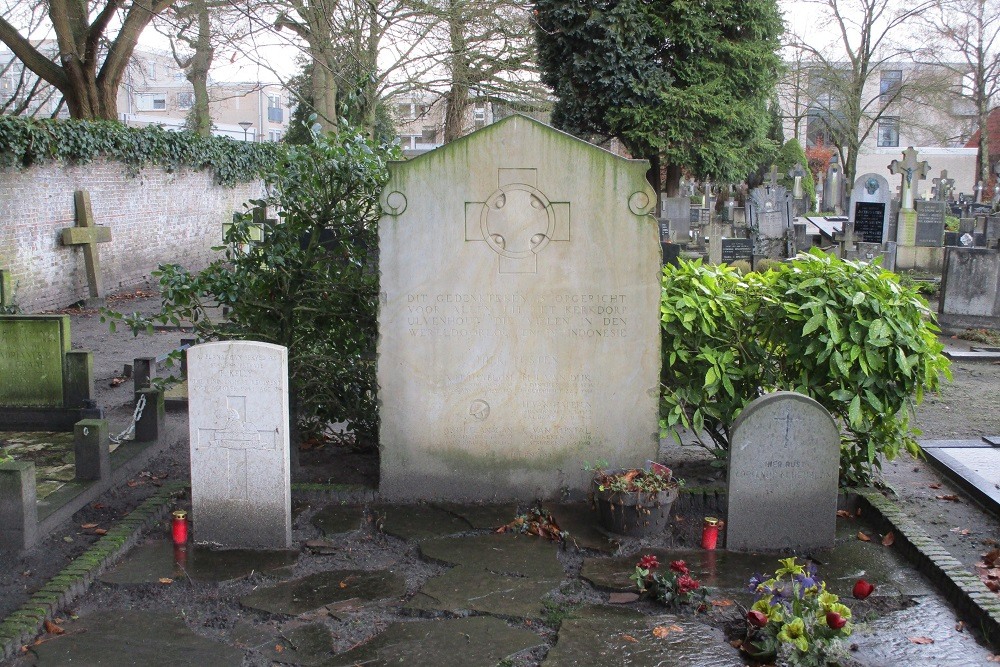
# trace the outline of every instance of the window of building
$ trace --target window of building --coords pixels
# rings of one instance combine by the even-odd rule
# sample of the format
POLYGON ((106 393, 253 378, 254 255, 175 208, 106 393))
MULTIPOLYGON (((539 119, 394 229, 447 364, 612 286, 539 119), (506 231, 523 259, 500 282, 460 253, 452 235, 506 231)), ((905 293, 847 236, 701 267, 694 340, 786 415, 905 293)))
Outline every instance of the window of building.
POLYGON ((157 64, 154 62, 148 62, 148 75, 150 80, 157 80, 157 64))
POLYGON ((416 116, 422 117, 428 113, 429 109, 429 105, 423 104, 416 105, 416 116))
POLYGON ((181 81, 185 79, 185 75, 183 71, 182 70, 178 70, 174 73, 173 77, 175 81, 181 81))
POLYGON ((485 126, 486 114, 486 110, 484 106, 476 106, 473 111, 474 125, 477 130, 485 126))
POLYGON ((271 122, 275 122, 279 123, 283 122, 283 110, 281 106, 281 98, 280 94, 267 94, 268 104, 268 120, 271 122))
POLYGON ((277 130, 268 130, 268 141, 275 142, 279 142, 282 136, 282 132, 277 130))
POLYGON ((166 97, 164 93, 149 93, 147 94, 139 94, 136 98, 136 106, 137 110, 141 111, 166 110, 166 97))
POLYGON ((422 128, 422 133, 420 138, 420 142, 427 144, 432 144, 436 142, 437 136, 437 129, 432 126, 426 126, 422 128))
POLYGON ((879 147, 899 147, 899 117, 884 117, 878 120, 877 141, 879 147))
POLYGON ((177 107, 182 110, 187 110, 192 108, 194 103, 194 96, 193 92, 182 92, 177 94, 177 107))
POLYGON ((880 95, 883 99, 883 102, 891 101, 897 95, 902 83, 902 70, 883 70, 880 75, 880 95))

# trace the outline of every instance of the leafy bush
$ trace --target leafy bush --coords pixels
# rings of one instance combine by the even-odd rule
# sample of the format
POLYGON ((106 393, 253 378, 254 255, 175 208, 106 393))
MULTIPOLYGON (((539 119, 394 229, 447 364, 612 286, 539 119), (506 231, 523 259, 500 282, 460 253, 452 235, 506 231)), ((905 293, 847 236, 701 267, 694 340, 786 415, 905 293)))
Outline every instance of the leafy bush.
POLYGON ((80 164, 86 164, 101 156, 123 163, 133 175, 146 165, 156 165, 171 171, 184 167, 198 169, 213 168, 217 183, 228 185, 260 178, 262 171, 272 169, 282 149, 277 143, 251 143, 216 137, 204 138, 192 132, 168 132, 157 126, 132 128, 115 121, 97 121, 38 119, 3 114, 0 118, 0 167, 16 166, 23 167, 52 160, 64 160, 80 164))
POLYGON ((780 270, 784 267, 784 263, 782 261, 768 258, 762 258, 756 262, 755 270, 759 273, 775 270, 780 270))
POLYGON ((699 261, 664 267, 661 319, 663 339, 663 393, 662 430, 675 432, 679 426, 692 429, 700 439, 704 430, 716 449, 728 450, 731 426, 747 403, 769 391, 786 390, 807 394, 819 402, 837 419, 842 431, 841 474, 843 483, 865 483, 880 464, 880 454, 891 460, 903 449, 915 454, 919 451, 909 422, 913 398, 919 403, 925 391, 938 389, 941 374, 950 377, 949 364, 936 337, 937 328, 924 300, 912 288, 901 287, 896 276, 875 264, 840 260, 816 250, 799 256, 784 270, 740 275, 729 266, 704 267, 699 261))
MULTIPOLYGON (((388 176, 385 152, 347 127, 312 144, 288 147, 287 155, 266 178, 272 195, 266 200, 250 202, 258 206, 269 205, 279 211, 280 222, 266 226, 262 241, 252 240, 258 230, 251 214, 236 215, 225 236, 224 256, 196 274, 176 265, 163 265, 153 274, 159 279, 163 311, 152 319, 164 323, 192 322, 199 340, 249 339, 273 343, 288 347, 291 406, 301 428, 315 435, 333 422, 348 421, 361 445, 375 444, 377 437, 375 366, 376 316, 378 287, 377 246, 378 195, 388 176), (219 318, 219 309, 226 309, 227 317, 219 318)), ((149 318, 106 312, 106 316, 124 321, 136 331, 153 323, 149 318)))
POLYGON ((787 141, 778 152, 777 163, 779 181, 791 194, 794 184, 794 179, 786 175, 795 164, 801 164, 805 173, 802 180, 803 190, 805 196, 807 211, 811 209, 816 200, 815 185, 813 174, 809 167, 809 159, 797 140, 793 138, 787 141))

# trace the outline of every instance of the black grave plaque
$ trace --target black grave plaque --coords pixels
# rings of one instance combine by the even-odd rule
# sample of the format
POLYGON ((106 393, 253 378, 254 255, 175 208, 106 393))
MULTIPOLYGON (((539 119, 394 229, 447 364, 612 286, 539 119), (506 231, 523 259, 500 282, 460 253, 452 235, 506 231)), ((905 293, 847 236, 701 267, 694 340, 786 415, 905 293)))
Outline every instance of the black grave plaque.
POLYGON ((940 247, 943 242, 943 238, 945 222, 945 203, 920 201, 916 207, 917 213, 915 245, 926 247, 940 247))
POLYGON ((876 202, 856 202, 855 207, 855 214, 854 233, 856 242, 871 243, 880 243, 884 241, 883 237, 885 210, 885 204, 876 202))
POLYGON ((659 218, 658 221, 660 233, 661 242, 666 241, 670 239, 670 223, 669 219, 665 218, 659 218))
POLYGON ((742 260, 752 262, 753 252, 753 243, 752 239, 726 238, 722 238, 722 246, 721 259, 722 263, 730 264, 735 261, 742 260))

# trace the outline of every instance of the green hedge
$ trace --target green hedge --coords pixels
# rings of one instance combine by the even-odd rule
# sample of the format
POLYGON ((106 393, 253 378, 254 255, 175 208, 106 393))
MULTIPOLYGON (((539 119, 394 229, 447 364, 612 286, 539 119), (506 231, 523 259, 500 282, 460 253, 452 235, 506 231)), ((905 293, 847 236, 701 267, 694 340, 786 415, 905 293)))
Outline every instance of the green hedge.
POLYGON ((216 137, 205 138, 188 131, 170 132, 156 126, 132 128, 115 121, 92 121, 40 119, 6 115, 0 117, 0 167, 22 167, 58 160, 85 165, 100 156, 123 163, 133 175, 145 166, 158 166, 170 171, 182 168, 201 169, 212 168, 216 182, 225 186, 258 179, 263 171, 271 169, 284 149, 283 145, 272 143, 251 143, 216 137))

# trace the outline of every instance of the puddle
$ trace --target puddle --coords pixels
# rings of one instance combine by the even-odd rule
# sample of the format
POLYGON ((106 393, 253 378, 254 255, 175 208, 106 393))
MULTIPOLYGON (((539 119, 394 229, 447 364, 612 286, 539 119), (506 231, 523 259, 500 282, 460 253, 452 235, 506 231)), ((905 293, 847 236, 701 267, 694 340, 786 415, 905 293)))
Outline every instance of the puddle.
POLYGON ((168 541, 156 540, 139 546, 132 550, 122 563, 102 575, 99 579, 106 584, 121 585, 131 585, 158 582, 162 577, 178 580, 189 578, 198 582, 220 582, 249 576, 252 572, 275 573, 278 569, 293 565, 298 556, 298 551, 215 550, 190 544, 181 550, 168 541))

